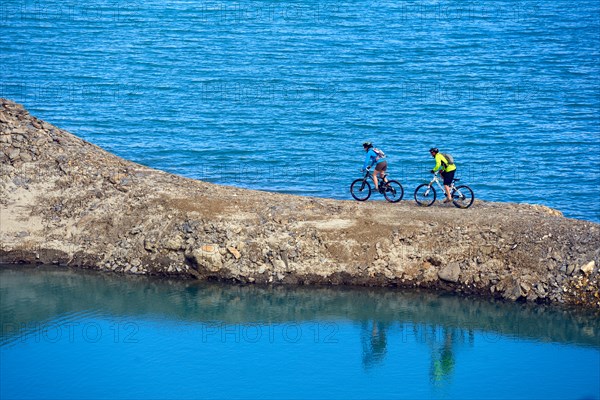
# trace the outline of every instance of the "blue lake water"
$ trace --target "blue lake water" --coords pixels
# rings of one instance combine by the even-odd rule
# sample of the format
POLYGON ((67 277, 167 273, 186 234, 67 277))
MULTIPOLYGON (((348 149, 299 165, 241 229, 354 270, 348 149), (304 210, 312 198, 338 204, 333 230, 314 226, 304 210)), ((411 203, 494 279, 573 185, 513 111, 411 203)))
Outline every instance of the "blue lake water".
POLYGON ((550 307, 513 304, 415 291, 354 288, 240 286, 119 276, 51 267, 0 267, 0 395, 1 399, 206 398, 336 398, 577 399, 600 399, 600 320, 596 314, 550 307))
POLYGON ((146 1, 3 0, 0 6, 0 95, 22 103, 38 116, 126 158, 156 168, 217 183, 307 195, 349 199, 348 187, 363 159, 361 143, 371 139, 389 155, 390 173, 404 183, 408 199, 416 186, 427 178, 432 162, 427 150, 434 145, 454 155, 462 179, 472 186, 480 199, 547 204, 572 217, 600 222, 599 170, 600 126, 600 3, 596 0, 569 1, 505 0, 475 2, 453 1, 269 1, 230 2, 178 0, 146 1))

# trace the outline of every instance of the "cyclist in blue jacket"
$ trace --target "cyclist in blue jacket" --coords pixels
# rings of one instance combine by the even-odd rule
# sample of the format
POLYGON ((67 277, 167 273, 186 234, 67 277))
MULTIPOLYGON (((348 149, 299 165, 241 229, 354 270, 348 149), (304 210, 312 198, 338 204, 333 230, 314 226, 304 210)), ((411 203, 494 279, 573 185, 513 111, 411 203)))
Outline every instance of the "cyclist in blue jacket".
POLYGON ((388 183, 387 177, 385 173, 387 169, 387 164, 386 157, 383 151, 379 149, 375 148, 371 142, 366 142, 362 144, 364 149, 367 153, 363 164, 362 171, 369 169, 375 164, 375 168, 372 177, 375 187, 375 191, 379 191, 378 182, 377 176, 381 176, 384 182, 388 183))

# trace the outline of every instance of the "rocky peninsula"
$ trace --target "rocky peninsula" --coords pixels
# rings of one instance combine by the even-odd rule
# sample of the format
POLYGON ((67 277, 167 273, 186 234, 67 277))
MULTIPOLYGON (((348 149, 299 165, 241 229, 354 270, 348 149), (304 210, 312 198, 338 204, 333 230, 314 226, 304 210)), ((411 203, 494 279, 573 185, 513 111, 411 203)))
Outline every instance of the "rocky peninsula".
POLYGON ((600 310, 600 224, 567 218, 546 206, 478 201, 468 210, 440 205, 420 209, 410 198, 397 204, 373 201, 364 203, 296 196, 221 186, 165 173, 123 159, 29 114, 21 105, 0 98, 0 262, 58 264, 117 273, 172 276, 266 284, 309 284, 419 287, 519 301, 572 304, 600 310))

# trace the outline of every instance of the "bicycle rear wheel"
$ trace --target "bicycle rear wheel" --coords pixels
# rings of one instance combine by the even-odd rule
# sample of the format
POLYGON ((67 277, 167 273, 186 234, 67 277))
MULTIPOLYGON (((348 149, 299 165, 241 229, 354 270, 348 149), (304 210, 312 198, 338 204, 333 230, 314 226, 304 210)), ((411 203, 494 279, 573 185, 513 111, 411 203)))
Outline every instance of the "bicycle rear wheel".
POLYGON ((394 180, 390 180, 385 187, 384 196, 387 201, 394 203, 399 202, 403 197, 404 191, 402 186, 399 182, 394 180))
POLYGON ((353 198, 359 201, 366 201, 370 197, 371 193, 371 187, 368 181, 364 179, 357 179, 353 181, 350 187, 350 192, 353 198))
POLYGON ((456 207, 465 209, 470 207, 474 201, 474 194, 471 188, 465 185, 460 186, 456 187, 452 195, 453 203, 456 207))
POLYGON ((414 198, 416 202, 419 206, 426 206, 426 207, 430 206, 435 202, 436 196, 436 192, 434 187, 427 184, 420 184, 415 190, 414 194, 414 198))

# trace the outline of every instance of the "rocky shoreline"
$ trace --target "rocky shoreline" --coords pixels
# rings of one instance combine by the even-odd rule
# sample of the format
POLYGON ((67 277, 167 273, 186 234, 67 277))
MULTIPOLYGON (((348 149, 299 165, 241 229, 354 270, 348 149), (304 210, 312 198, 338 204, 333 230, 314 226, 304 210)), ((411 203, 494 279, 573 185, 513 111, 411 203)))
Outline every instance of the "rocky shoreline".
POLYGON ((600 224, 565 218, 557 211, 543 206, 477 201, 468 211, 440 205, 422 209, 409 200, 397 204, 332 200, 271 193, 215 185, 164 173, 120 158, 30 115, 21 105, 0 98, 0 263, 50 263, 122 273, 226 280, 245 283, 359 285, 370 286, 420 287, 519 301, 571 304, 600 310, 600 224))

